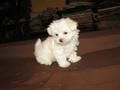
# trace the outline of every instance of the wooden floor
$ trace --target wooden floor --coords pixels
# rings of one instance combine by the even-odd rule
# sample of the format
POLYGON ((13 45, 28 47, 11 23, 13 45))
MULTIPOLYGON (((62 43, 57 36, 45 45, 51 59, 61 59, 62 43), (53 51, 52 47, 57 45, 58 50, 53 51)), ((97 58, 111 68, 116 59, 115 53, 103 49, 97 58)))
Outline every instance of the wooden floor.
MULTIPOLYGON (((80 36, 84 39, 81 39, 81 47, 85 46, 83 50, 82 48, 82 60, 79 62, 71 65, 69 68, 65 69, 58 67, 57 63, 53 63, 52 66, 47 66, 41 65, 37 63, 34 57, 14 58, 13 57, 9 58, 4 58, 0 60, 0 90, 120 90, 120 47, 107 48, 98 49, 92 52, 87 51, 83 52, 86 46, 87 50, 89 49, 88 46, 91 48, 93 46, 87 45, 86 45, 89 40, 94 41, 97 43, 95 44, 99 43, 96 41, 99 39, 99 42, 101 42, 100 40, 104 38, 103 35, 110 39, 112 37, 107 37, 109 35, 98 32, 102 34, 101 35, 100 37, 99 36, 94 33, 95 38, 96 38, 99 37, 98 39, 96 40, 92 39, 88 39, 88 41, 84 41, 88 38, 94 38, 92 34, 84 34, 80 36)), ((17 44, 7 44, 6 46, 4 45, 0 45, 3 51, 1 53, 0 52, 2 58, 2 54, 5 49, 7 54, 9 52, 9 55, 6 55, 10 57, 12 51, 14 45, 15 49, 18 49, 17 44), (12 45, 9 47, 13 47, 10 49, 8 49, 8 45, 12 45), (10 51, 7 51, 7 49, 10 50, 10 51), (3 49, 3 46, 4 46, 4 50, 3 49)), ((19 51, 23 48, 27 48, 26 50, 30 49, 32 45, 30 45, 30 48, 20 46, 19 51)), ((116 41, 111 40, 114 44, 116 41)), ((103 43, 107 44, 107 40, 103 43)), ((115 38, 117 35, 119 34, 115 34, 115 38)), ((99 47, 99 45, 95 46, 99 47)), ((80 51, 79 49, 79 53, 80 55, 80 51)), ((109 41, 108 44, 109 46, 109 41)), ((93 44, 92 42, 91 45, 93 44)))
POLYGON ((1 60, 0 65, 0 90, 120 90, 120 47, 118 48, 111 49, 109 50, 105 50, 88 54, 84 55, 82 60, 79 63, 73 64, 68 68, 67 69, 63 69, 59 68, 57 64, 55 63, 51 66, 50 67, 48 66, 41 65, 36 62, 34 58, 30 58, 14 60, 15 59, 8 60, 1 60))

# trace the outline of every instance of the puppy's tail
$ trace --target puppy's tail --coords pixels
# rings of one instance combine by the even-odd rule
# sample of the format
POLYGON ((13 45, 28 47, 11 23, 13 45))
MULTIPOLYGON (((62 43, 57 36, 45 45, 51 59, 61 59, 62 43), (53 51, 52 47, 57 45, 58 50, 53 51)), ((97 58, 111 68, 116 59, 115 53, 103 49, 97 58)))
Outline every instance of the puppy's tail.
POLYGON ((35 44, 35 48, 36 48, 41 45, 41 39, 39 37, 35 44))

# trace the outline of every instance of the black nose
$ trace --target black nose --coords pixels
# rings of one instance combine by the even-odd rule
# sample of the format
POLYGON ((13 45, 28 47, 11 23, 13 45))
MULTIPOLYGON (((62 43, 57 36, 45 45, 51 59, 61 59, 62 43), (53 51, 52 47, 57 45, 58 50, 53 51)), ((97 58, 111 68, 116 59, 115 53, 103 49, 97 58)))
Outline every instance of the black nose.
POLYGON ((61 42, 63 42, 63 40, 61 39, 58 40, 61 42))

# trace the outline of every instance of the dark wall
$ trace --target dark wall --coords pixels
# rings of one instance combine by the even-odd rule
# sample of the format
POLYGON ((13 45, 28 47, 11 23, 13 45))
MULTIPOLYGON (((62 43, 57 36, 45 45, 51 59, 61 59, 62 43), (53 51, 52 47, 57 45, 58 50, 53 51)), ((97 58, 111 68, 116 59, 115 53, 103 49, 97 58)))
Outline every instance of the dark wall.
POLYGON ((28 32, 29 28, 30 17, 31 9, 32 3, 31 5, 31 0, 0 0, 0 41, 10 40, 15 39, 19 39, 21 38, 28 32))

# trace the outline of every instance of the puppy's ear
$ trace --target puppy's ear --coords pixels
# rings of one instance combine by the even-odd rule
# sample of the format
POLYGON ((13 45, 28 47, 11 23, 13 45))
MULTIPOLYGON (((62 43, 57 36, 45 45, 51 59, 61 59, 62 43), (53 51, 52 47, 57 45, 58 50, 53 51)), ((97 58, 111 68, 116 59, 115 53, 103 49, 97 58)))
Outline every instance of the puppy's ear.
POLYGON ((47 31, 50 36, 51 34, 52 36, 52 30, 50 26, 47 28, 47 31))
POLYGON ((69 18, 66 18, 66 21, 69 26, 72 30, 77 29, 78 23, 75 21, 69 18))

